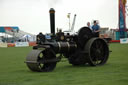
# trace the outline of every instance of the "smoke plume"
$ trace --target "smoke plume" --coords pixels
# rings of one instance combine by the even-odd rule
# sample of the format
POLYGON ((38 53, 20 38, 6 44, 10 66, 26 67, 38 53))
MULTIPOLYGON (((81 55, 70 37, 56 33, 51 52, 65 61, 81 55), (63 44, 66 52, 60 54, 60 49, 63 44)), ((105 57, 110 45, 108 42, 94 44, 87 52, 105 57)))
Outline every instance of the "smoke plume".
POLYGON ((54 8, 56 4, 57 4, 62 0, 47 0, 48 4, 48 5, 50 8, 54 8))

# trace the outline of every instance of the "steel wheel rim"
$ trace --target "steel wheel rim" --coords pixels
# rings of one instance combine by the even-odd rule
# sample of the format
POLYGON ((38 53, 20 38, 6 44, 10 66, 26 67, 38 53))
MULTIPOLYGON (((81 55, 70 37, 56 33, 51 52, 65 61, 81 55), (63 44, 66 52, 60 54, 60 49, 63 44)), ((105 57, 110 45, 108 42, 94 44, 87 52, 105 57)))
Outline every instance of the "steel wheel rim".
POLYGON ((26 63, 29 69, 33 71, 44 72, 48 72, 53 70, 56 66, 56 62, 52 62, 46 63, 45 60, 56 58, 51 51, 42 50, 44 51, 36 50, 32 50, 29 54, 26 59, 26 63), (47 55, 46 51, 47 52, 48 52, 49 55, 47 55), (47 56, 45 56, 46 54, 47 56))
POLYGON ((85 48, 88 53, 87 57, 88 61, 89 64, 93 66, 101 65, 105 64, 108 58, 109 54, 109 49, 107 44, 103 39, 97 38, 92 38, 94 39, 90 39, 87 43, 85 48))

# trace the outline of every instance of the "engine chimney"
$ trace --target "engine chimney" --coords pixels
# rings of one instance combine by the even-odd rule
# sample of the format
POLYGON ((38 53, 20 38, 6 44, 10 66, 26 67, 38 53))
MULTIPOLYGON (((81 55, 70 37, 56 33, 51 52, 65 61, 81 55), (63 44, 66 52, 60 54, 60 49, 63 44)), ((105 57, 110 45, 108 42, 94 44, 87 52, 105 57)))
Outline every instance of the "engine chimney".
POLYGON ((51 33, 53 35, 55 35, 55 11, 52 7, 49 11, 50 15, 50 21, 51 33))

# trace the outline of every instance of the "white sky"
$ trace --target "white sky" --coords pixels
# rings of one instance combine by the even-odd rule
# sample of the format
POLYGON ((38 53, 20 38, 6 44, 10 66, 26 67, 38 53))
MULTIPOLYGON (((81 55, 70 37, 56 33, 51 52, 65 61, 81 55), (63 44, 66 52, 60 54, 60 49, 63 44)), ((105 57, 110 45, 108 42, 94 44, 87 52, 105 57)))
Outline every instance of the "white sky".
POLYGON ((73 19, 74 14, 77 14, 75 28, 76 32, 80 27, 85 26, 88 21, 92 22, 92 20, 99 20, 101 28, 102 27, 118 28, 118 0, 0 0, 0 26, 17 26, 22 30, 30 33, 37 34, 40 32, 47 33, 51 32, 50 31, 49 13, 49 9, 52 7, 55 9, 56 13, 56 28, 58 27, 63 29, 64 30, 68 29, 68 21, 67 14, 70 13, 71 13, 71 22, 73 19))

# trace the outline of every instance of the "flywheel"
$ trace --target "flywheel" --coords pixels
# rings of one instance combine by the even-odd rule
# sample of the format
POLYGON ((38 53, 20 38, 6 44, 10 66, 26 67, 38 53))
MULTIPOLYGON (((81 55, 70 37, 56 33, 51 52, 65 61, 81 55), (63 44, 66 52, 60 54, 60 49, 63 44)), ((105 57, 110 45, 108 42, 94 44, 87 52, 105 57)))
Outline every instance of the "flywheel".
POLYGON ((84 47, 86 42, 91 38, 93 37, 93 34, 90 28, 86 27, 82 27, 78 32, 78 41, 81 47, 83 48, 84 47))

